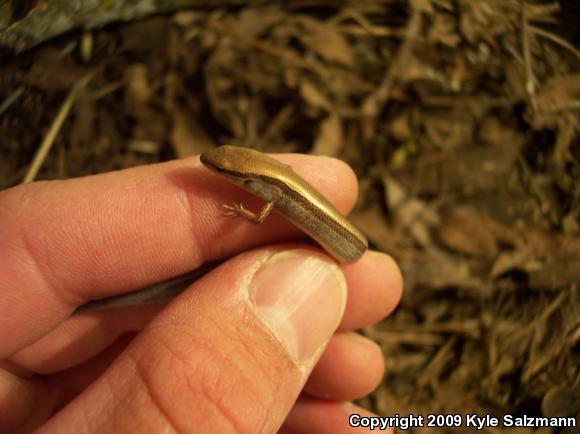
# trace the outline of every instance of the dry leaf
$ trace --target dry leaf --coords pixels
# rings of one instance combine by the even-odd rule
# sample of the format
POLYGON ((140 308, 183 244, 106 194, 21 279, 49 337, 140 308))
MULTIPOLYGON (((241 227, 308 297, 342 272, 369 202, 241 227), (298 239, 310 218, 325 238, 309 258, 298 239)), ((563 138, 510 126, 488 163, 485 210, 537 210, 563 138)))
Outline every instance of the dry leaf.
POLYGON ((258 36, 271 27, 279 23, 285 19, 286 15, 283 10, 278 7, 259 7, 257 8, 245 8, 241 11, 238 22, 236 24, 236 28, 240 31, 250 36, 258 36))
POLYGON ((498 252, 498 247, 494 229, 490 222, 481 218, 473 212, 456 212, 450 215, 445 215, 441 220, 441 224, 438 229, 438 235, 443 244, 450 249, 466 255, 490 259, 495 257, 498 252))
POLYGON ((431 230, 438 224, 439 220, 437 213, 426 203, 422 201, 408 196, 404 189, 392 178, 388 176, 383 176, 383 182, 387 201, 392 212, 395 216, 395 221, 417 242, 423 246, 427 246, 431 245, 431 230))
POLYGON ((350 46, 343 35, 338 31, 330 26, 315 20, 304 17, 299 21, 307 28, 300 36, 306 46, 319 55, 326 61, 338 63, 347 66, 352 66, 354 62, 354 57, 350 46))
POLYGON ((363 231, 371 243, 375 245, 380 250, 387 252, 392 251, 396 237, 392 229, 388 224, 384 215, 384 213, 380 206, 376 205, 363 210, 355 210, 349 217, 352 222, 363 231))
POLYGON ((216 144, 209 136, 197 119, 192 115, 183 110, 178 104, 174 104, 172 110, 173 128, 172 126, 170 141, 178 158, 183 158, 189 156, 200 154, 205 151, 213 148, 216 144))
POLYGON ((133 152, 136 152, 144 154, 149 154, 153 155, 158 153, 161 147, 159 143, 148 140, 136 139, 131 139, 128 144, 128 149, 133 152))
POLYGON ((321 122, 320 126, 320 130, 312 149, 312 154, 317 155, 323 155, 336 157, 341 151, 343 144, 343 127, 340 118, 335 114, 330 114, 326 119, 321 122))
POLYGON ((126 84, 125 103, 128 111, 135 114, 143 111, 145 106, 149 103, 152 93, 146 66, 143 64, 133 64, 126 69, 125 76, 126 84))
POLYGON ((325 95, 320 91, 319 87, 315 86, 310 80, 306 79, 302 79, 300 82, 300 93, 303 99, 310 105, 316 108, 325 110, 326 111, 331 111, 333 105, 331 103, 325 95))

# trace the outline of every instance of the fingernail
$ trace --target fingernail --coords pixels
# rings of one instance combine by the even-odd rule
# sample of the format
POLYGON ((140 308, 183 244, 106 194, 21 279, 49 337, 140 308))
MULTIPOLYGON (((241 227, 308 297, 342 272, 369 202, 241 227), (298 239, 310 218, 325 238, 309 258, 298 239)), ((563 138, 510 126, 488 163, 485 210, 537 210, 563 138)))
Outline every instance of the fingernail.
POLYGON ((299 363, 304 362, 316 355, 326 344, 338 326, 344 312, 347 294, 345 277, 337 264, 328 258, 306 249, 296 249, 275 254, 265 262, 255 274, 250 289, 250 294, 253 300, 258 317, 263 322, 286 349, 292 358, 299 363))

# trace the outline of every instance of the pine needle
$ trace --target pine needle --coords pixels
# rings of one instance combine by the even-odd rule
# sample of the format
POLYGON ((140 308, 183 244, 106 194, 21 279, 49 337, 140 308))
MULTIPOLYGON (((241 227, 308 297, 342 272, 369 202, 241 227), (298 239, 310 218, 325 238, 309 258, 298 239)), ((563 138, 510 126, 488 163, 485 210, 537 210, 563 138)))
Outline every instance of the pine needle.
POLYGON ((77 97, 81 90, 85 88, 93 73, 86 75, 77 81, 73 87, 69 92, 66 99, 61 106, 45 137, 38 149, 32 162, 22 182, 24 184, 32 182, 36 177, 53 144, 77 97))

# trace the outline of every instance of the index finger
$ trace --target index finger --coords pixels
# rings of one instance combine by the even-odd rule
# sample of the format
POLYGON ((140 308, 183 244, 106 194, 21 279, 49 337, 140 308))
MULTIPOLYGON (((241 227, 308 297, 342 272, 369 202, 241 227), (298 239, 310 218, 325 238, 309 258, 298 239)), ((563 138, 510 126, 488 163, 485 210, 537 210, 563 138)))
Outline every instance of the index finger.
MULTIPOLYGON (((197 157, 176 161, 65 181, 40 182, 14 188, 0 193, 0 268, 0 337, 0 356, 4 357, 40 337, 66 318, 74 308, 87 300, 117 294, 175 276, 196 268, 206 261, 223 259, 243 250, 272 242, 288 240, 298 235, 299 231, 278 215, 271 216, 262 225, 256 226, 243 221, 222 218, 222 204, 240 200, 251 208, 257 208, 261 201, 202 167, 197 157)), ((356 197, 356 179, 348 166, 338 160, 300 155, 280 155, 279 159, 290 165, 343 212, 350 209, 356 197)))

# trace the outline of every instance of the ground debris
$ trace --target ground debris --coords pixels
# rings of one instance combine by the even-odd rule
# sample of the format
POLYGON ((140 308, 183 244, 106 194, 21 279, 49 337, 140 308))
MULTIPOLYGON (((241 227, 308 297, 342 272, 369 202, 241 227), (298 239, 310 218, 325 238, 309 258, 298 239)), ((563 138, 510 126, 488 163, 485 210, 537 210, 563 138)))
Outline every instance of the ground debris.
MULTIPOLYGON (((0 187, 17 185, 70 87, 89 71, 93 78, 79 96, 39 176, 44 179, 73 177, 196 154, 221 142, 276 152, 307 152, 344 158, 356 171, 360 182, 360 198, 351 220, 366 232, 372 247, 394 255, 404 272, 406 290, 400 308, 386 321, 364 331, 383 347, 388 368, 383 385, 362 403, 380 414, 459 413, 575 416, 580 411, 578 350, 580 337, 580 164, 580 82, 577 33, 564 26, 574 12, 568 2, 563 16, 558 2, 506 0, 396 0, 385 2, 327 2, 323 0, 222 9, 189 10, 91 32, 89 45, 72 33, 0 65, 0 122, 3 157, 0 161, 0 187)), ((482 432, 545 433, 551 430, 499 427, 482 432)), ((439 430, 433 432, 473 432, 469 429, 439 430)))

